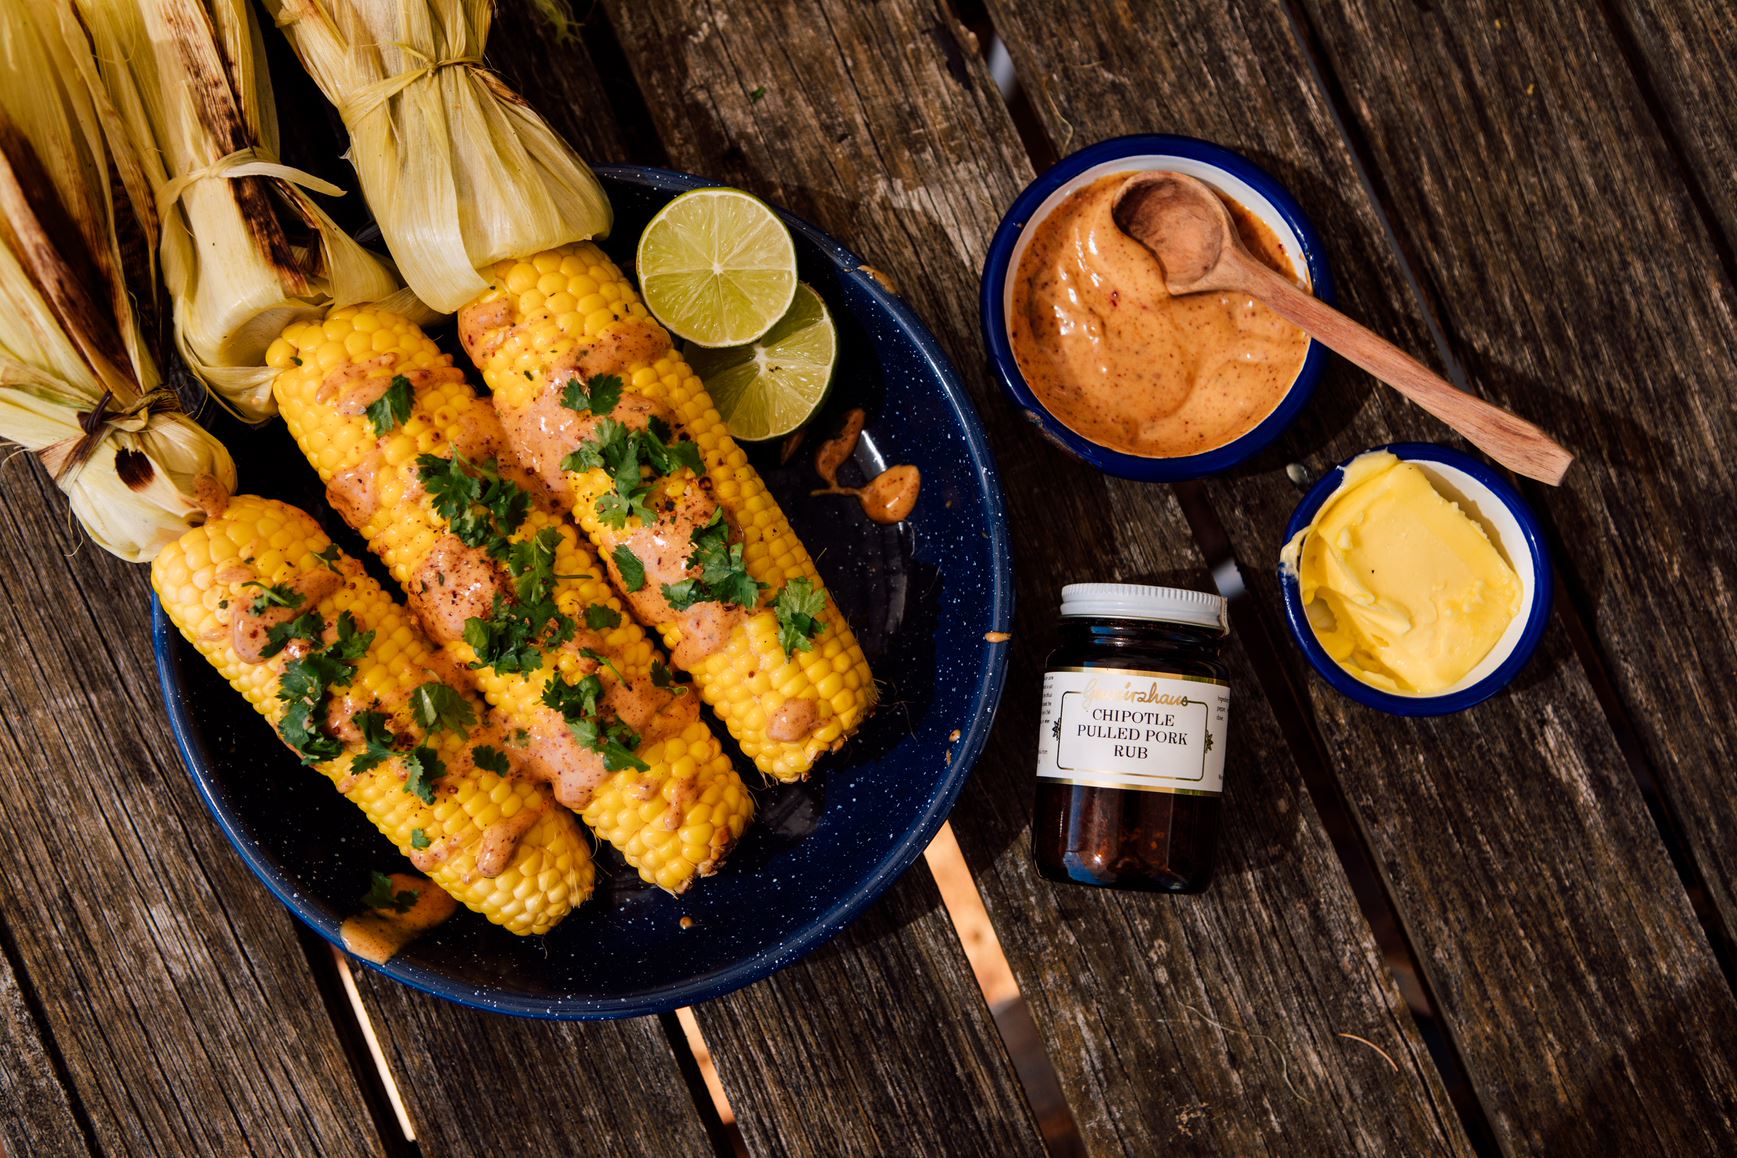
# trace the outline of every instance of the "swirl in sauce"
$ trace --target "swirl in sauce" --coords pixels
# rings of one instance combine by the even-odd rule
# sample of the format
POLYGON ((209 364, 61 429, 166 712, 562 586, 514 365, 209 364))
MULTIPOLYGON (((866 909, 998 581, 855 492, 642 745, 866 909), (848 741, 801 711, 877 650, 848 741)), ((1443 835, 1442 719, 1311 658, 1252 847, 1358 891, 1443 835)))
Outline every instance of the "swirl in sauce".
MULTIPOLYGON (((1111 203, 1128 173, 1109 175, 1075 191, 1032 229, 1032 239, 1016 270, 1009 321, 1011 342, 1019 370, 1045 408, 1071 430, 1111 450, 1146 457, 1180 457, 1219 448, 1251 430, 1280 404, 1301 368, 1309 341, 1303 332, 1248 295, 1210 292, 1171 297, 1159 262, 1143 245, 1121 232, 1111 217, 1111 203)), ((1258 260, 1289 277, 1295 272, 1272 230, 1235 201, 1224 198, 1243 243, 1258 260)))

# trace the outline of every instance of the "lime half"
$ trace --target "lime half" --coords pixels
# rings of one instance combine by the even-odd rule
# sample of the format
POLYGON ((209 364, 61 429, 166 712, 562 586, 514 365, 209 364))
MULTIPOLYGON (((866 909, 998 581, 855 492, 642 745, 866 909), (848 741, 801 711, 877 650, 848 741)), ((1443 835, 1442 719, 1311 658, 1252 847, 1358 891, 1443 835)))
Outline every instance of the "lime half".
POLYGON ((761 441, 783 437, 804 424, 824 403, 836 361, 837 343, 835 327, 820 296, 806 284, 800 284, 788 311, 758 341, 726 348, 689 348, 686 352, 691 366, 703 381, 733 437, 742 441, 761 441))
POLYGON ((707 347, 731 346, 754 341, 766 333, 788 310, 797 286, 795 247, 786 227, 764 201, 735 189, 699 189, 677 196, 655 215, 640 237, 636 261, 642 295, 650 311, 668 330, 697 345, 707 347))

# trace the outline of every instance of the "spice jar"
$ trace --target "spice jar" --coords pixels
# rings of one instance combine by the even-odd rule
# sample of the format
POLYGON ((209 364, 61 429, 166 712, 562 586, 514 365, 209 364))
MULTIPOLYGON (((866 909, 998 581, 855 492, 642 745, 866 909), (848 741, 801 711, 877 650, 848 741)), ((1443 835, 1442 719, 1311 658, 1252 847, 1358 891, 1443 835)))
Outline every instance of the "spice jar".
POLYGON ((1225 599, 1207 592, 1130 584, 1072 584, 1062 590, 1060 643, 1047 662, 1041 710, 1032 852, 1042 874, 1052 879, 1107 887, 1188 893, 1204 890, 1211 874, 1218 833, 1229 702, 1228 670, 1217 656, 1228 631, 1225 599))

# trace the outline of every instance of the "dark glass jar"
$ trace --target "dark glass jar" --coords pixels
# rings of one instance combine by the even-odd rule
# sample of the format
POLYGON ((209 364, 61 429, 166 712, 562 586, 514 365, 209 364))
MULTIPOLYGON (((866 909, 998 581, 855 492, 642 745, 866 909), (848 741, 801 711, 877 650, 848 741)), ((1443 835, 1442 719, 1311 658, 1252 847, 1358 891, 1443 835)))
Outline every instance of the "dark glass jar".
POLYGON ((1077 584, 1064 587, 1060 642, 1047 663, 1041 717, 1032 851, 1040 871, 1049 879, 1107 887, 1183 893, 1202 892, 1211 877, 1218 834, 1229 699, 1228 672, 1218 655, 1227 631, 1224 599, 1205 592, 1124 584, 1077 584))

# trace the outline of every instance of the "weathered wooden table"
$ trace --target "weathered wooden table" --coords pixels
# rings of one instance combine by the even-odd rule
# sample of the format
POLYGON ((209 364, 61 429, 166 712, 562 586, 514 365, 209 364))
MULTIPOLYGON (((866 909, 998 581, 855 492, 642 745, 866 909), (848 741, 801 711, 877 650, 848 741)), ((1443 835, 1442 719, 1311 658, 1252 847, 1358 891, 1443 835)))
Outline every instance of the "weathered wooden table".
MULTIPOLYGON (((605 0, 564 45, 515 5, 502 14, 491 49, 496 64, 591 158, 668 164, 757 189, 839 235, 892 277, 953 353, 991 430, 1013 516, 1021 606, 1009 690, 989 749, 952 821, 1029 1012, 991 1017, 928 870, 916 868, 855 928, 798 966, 694 1011, 737 1122, 724 1130, 674 1018, 565 1026, 486 1017, 358 973, 354 983, 417 1141, 407 1142, 335 960, 251 879, 204 812, 170 744, 148 656, 145 572, 73 543, 58 494, 22 459, 5 468, 0 540, 0 1140, 6 1153, 543 1153, 866 1152, 1087 1150, 1729 1152, 1737 1145, 1737 813, 1729 780, 1737 761, 1737 553, 1728 513, 1737 494, 1737 46, 1729 10, 1702 0, 1422 4, 1399 0, 1166 0, 1162 3, 696 0, 605 0), (1347 307, 1471 387, 1549 427, 1582 456, 1561 491, 1527 490, 1549 522, 1562 585, 1542 651, 1511 691, 1460 717, 1410 722, 1359 709, 1310 676, 1279 625, 1273 561, 1297 492, 1286 476, 1395 438, 1445 439, 1434 422, 1342 364, 1277 451, 1233 476, 1175 488, 1114 482, 1062 458, 999 399, 985 366, 974 301, 980 264, 1001 210, 1050 158, 1132 130, 1191 133, 1246 151, 1290 185, 1323 231, 1347 307), (1061 583, 1086 578, 1239 583, 1235 606, 1236 727, 1221 878, 1204 897, 1164 898, 1050 886, 1025 853, 1038 680, 1061 583), (993 36, 1004 40, 1020 88, 1004 100, 993 36)), ((279 95, 291 137, 327 132, 317 94, 289 79, 279 95)))

